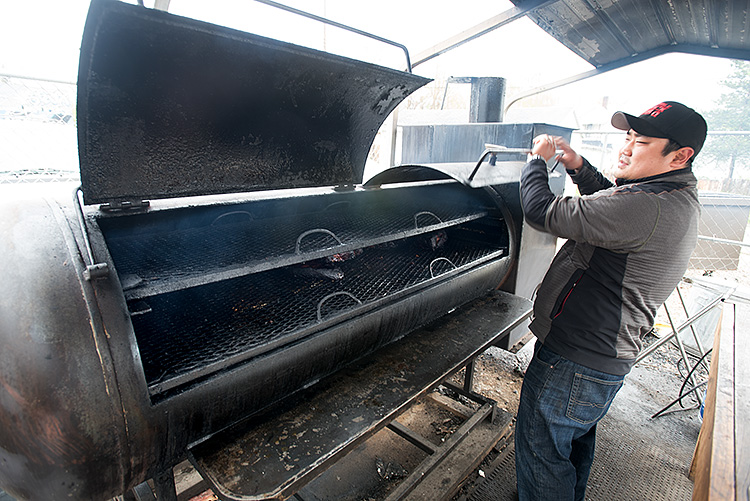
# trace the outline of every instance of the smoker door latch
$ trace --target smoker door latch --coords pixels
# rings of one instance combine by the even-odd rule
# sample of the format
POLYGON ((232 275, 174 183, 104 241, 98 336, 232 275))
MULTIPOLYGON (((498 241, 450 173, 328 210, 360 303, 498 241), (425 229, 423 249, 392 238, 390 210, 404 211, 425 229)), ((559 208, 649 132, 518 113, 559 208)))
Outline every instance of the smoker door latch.
POLYGON ((148 200, 122 200, 101 204, 99 209, 104 212, 134 211, 137 211, 147 209, 151 204, 148 200))

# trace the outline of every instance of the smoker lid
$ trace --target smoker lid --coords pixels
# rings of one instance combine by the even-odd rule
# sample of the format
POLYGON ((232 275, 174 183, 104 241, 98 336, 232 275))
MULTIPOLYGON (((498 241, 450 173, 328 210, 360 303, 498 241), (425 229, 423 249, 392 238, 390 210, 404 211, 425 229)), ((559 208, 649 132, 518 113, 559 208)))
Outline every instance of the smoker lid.
POLYGON ((84 31, 78 75, 78 142, 83 195, 86 204, 127 200, 164 198, 271 189, 322 186, 361 182, 367 154, 381 123, 404 98, 430 80, 418 76, 154 10, 113 0, 92 0, 84 31))

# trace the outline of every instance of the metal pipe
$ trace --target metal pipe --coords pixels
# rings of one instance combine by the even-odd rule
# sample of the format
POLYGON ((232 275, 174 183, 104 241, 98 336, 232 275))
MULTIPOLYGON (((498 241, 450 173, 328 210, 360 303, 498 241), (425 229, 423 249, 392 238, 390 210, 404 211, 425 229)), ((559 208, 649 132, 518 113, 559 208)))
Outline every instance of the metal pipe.
POLYGON ((636 358, 635 363, 636 364, 643 360, 673 337, 678 336, 680 332, 696 321, 720 303, 730 297, 734 289, 730 290, 709 303, 692 317, 686 321, 677 328, 673 328, 673 332, 669 335, 652 344, 636 358))
POLYGON ((701 235, 698 235, 698 239, 711 242, 731 245, 735 245, 747 247, 750 247, 750 243, 746 243, 741 241, 725 239, 718 238, 701 235))

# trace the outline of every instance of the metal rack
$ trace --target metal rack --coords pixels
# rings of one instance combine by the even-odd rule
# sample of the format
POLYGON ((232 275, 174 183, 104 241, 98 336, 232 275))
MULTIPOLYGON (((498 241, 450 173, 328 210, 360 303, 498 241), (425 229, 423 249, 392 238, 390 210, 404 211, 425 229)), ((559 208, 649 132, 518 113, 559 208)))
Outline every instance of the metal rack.
POLYGON ((694 324, 726 301, 739 300, 735 293, 738 287, 709 281, 684 277, 683 282, 704 288, 715 293, 715 297, 707 304, 692 314, 688 310, 685 300, 678 286, 675 290, 678 296, 683 312, 687 317, 685 321, 678 326, 676 326, 669 308, 665 303, 664 308, 671 327, 670 333, 652 344, 640 354, 636 360, 636 364, 649 356, 666 343, 673 342, 677 345, 682 360, 688 370, 685 383, 682 388, 678 397, 653 415, 652 419, 669 413, 671 408, 678 403, 682 404, 684 398, 694 394, 699 404, 690 408, 695 409, 703 405, 703 396, 699 390, 706 385, 707 381, 699 382, 695 376, 696 369, 700 366, 704 366, 707 374, 708 368, 706 360, 711 351, 704 348, 699 336, 695 329, 694 324), (683 341, 679 334, 690 328, 697 348, 699 359, 694 363, 689 358, 683 341), (689 382, 689 387, 685 389, 689 382))
POLYGON ((159 393, 183 383, 251 358, 316 332, 345 315, 350 315, 374 308, 380 304, 483 263, 504 256, 505 250, 482 247, 471 242, 451 239, 440 253, 450 265, 441 260, 436 253, 422 250, 406 241, 398 248, 369 248, 359 256, 337 266, 342 275, 340 279, 301 276, 296 273, 306 268, 286 268, 249 275, 225 282, 152 297, 136 304, 146 313, 131 316, 151 393, 159 393), (348 293, 347 297, 333 297, 342 292, 348 293))

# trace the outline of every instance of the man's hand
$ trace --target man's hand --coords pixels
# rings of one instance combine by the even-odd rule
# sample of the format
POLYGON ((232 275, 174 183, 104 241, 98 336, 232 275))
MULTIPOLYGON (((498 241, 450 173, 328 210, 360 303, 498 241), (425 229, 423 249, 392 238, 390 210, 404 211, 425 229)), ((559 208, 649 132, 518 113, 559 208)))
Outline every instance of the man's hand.
POLYGON ((555 143, 555 138, 547 134, 543 134, 534 138, 531 153, 533 155, 541 155, 547 162, 554 156, 556 148, 555 143))
POLYGON ((573 150, 564 138, 557 136, 553 137, 553 141, 557 148, 563 152, 560 158, 560 160, 567 170, 577 171, 583 166, 583 160, 581 156, 573 150))

